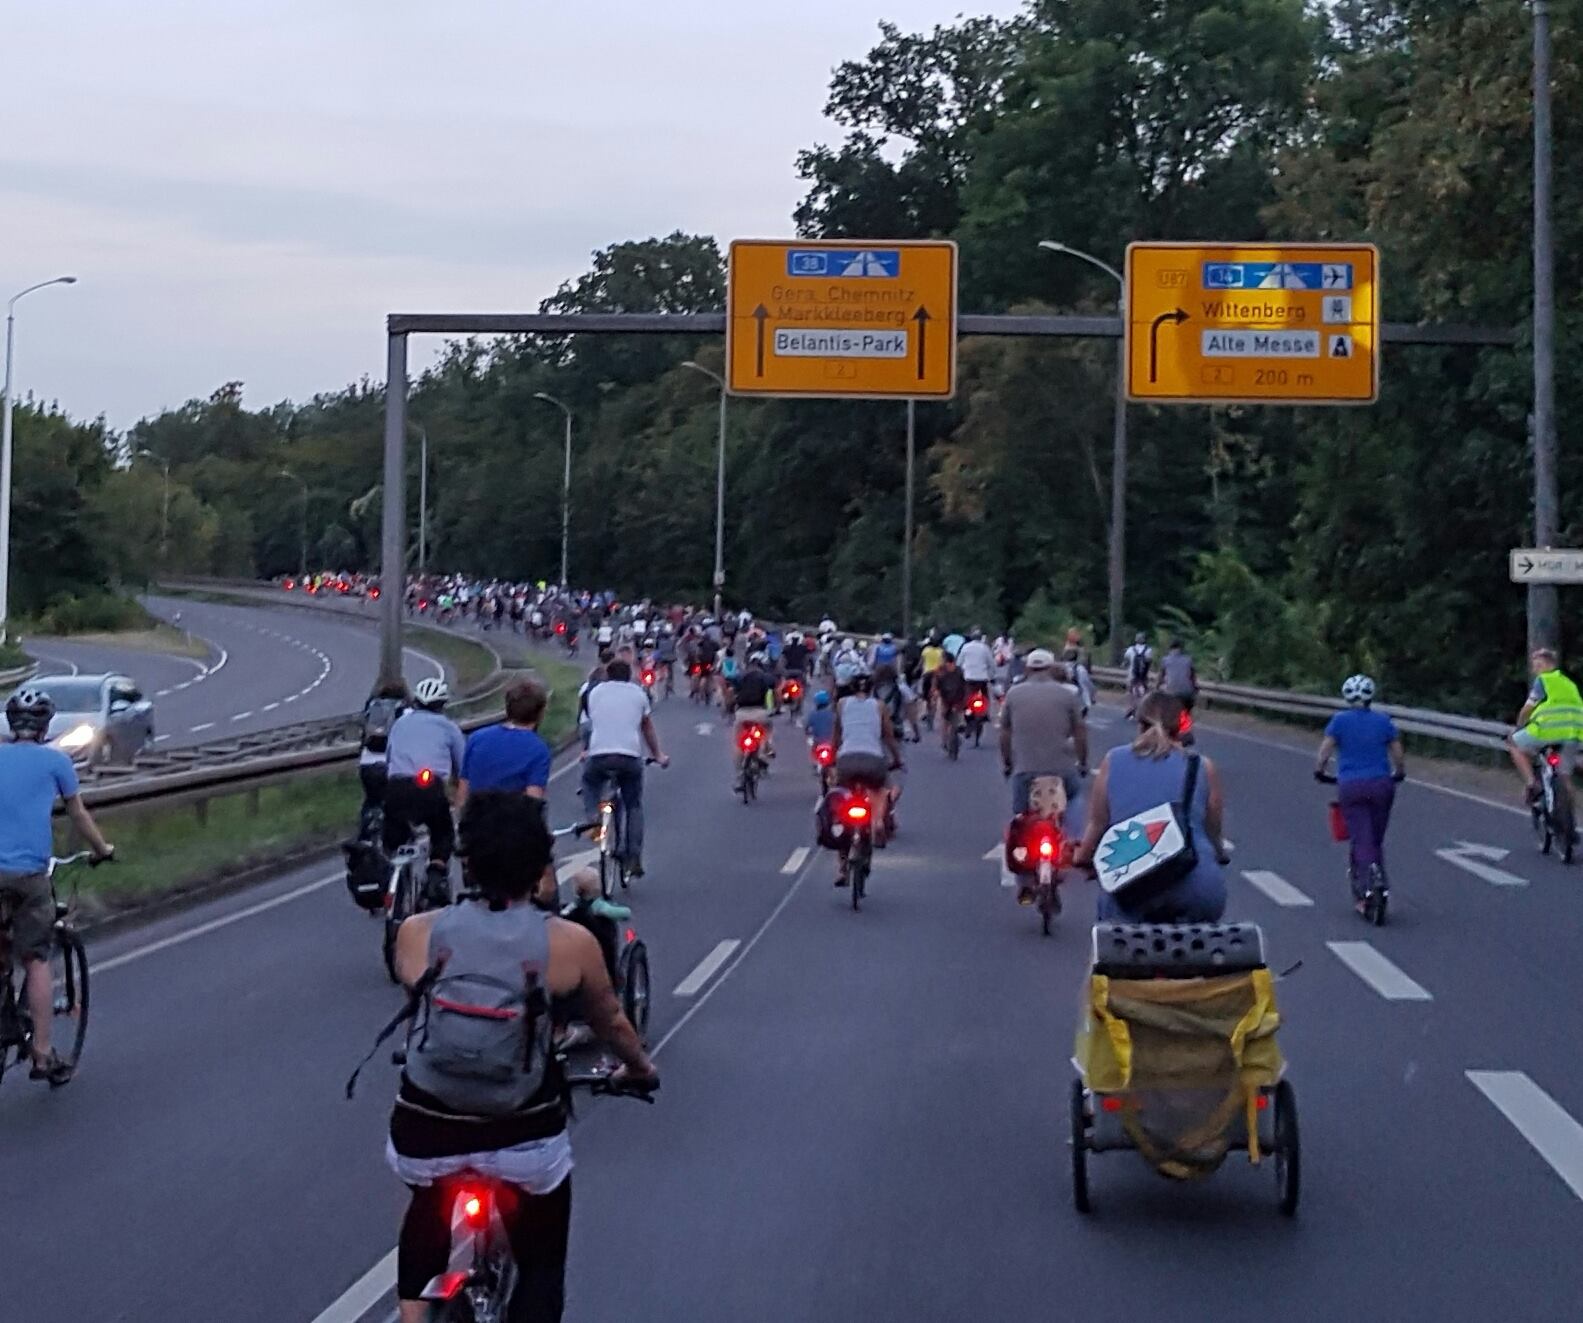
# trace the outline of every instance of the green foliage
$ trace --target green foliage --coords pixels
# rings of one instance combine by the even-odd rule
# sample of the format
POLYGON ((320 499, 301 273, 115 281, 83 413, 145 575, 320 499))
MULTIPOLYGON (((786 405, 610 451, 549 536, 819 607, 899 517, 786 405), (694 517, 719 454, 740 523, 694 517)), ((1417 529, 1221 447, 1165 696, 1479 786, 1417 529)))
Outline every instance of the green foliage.
POLYGON ((138 603, 128 598, 107 592, 100 592, 79 596, 69 593, 58 597, 45 609, 23 622, 21 627, 29 634, 57 636, 87 633, 106 633, 153 628, 156 622, 138 603))

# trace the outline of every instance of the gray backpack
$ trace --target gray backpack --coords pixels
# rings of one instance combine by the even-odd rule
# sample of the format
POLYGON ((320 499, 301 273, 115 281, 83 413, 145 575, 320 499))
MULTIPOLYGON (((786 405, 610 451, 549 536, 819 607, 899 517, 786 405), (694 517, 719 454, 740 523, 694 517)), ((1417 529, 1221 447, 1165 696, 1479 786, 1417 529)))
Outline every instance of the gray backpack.
POLYGON ((483 902, 466 902, 442 910, 431 931, 432 977, 426 976, 408 1037, 406 1072, 410 1082, 460 1115, 495 1117, 527 1112, 544 1089, 552 1054, 550 1005, 545 983, 549 952, 545 913, 527 905, 492 912, 483 902))

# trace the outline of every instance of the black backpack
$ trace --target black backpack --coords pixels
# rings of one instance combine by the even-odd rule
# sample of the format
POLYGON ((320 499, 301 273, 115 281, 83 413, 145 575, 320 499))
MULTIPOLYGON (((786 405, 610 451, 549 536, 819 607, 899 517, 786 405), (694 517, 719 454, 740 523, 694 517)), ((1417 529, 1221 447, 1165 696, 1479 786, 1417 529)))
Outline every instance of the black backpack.
POLYGON ((388 742, 391 729, 403 711, 402 700, 394 698, 376 698, 371 700, 365 710, 363 740, 364 747, 373 752, 385 752, 388 748, 388 742))

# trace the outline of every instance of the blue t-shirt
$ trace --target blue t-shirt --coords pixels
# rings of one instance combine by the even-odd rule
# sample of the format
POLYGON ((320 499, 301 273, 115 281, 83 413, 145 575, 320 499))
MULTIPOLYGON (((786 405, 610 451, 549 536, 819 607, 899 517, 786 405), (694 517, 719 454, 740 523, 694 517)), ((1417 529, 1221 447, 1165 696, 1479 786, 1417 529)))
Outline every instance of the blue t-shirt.
POLYGON ((833 739, 835 720, 834 708, 828 708, 815 709, 808 716, 805 723, 805 730, 815 744, 829 744, 833 739))
POLYGON ((1337 713, 1326 726, 1325 733, 1337 745, 1337 778, 1342 782, 1389 777, 1392 773, 1387 747, 1400 738, 1397 729, 1389 717, 1370 708, 1356 708, 1337 713))
POLYGON ((502 725, 484 727, 469 737, 460 775, 468 782, 470 791, 502 791, 520 793, 531 787, 546 788, 553 759, 549 748, 536 732, 502 725))
POLYGON ((56 797, 68 798, 79 793, 79 783, 70 758, 59 750, 30 741, 0 745, 0 865, 0 871, 18 874, 35 874, 45 871, 53 849, 51 818, 56 797))

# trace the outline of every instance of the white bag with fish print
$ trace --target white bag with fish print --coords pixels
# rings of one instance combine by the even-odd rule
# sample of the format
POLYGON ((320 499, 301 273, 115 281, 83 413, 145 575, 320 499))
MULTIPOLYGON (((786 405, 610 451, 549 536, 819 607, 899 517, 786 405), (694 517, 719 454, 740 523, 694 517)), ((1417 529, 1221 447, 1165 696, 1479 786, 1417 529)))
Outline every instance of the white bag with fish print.
POLYGON ((1198 864, 1189 824, 1200 758, 1189 754, 1182 798, 1178 803, 1163 803, 1111 826, 1102 837, 1094 859, 1098 879, 1103 890, 1131 909, 1185 878, 1198 864))

